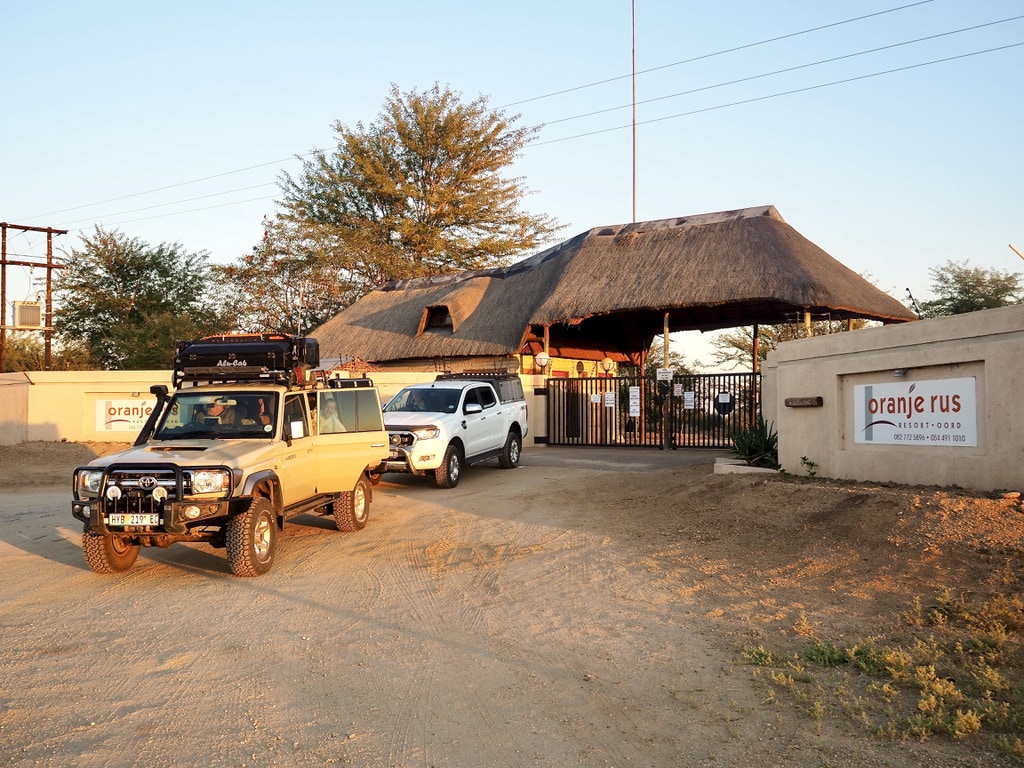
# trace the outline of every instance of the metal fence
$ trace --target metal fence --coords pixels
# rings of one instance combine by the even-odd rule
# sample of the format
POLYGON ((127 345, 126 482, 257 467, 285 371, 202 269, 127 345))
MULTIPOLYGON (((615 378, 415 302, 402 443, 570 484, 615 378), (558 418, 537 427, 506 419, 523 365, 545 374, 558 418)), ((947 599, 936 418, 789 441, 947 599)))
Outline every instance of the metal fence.
POLYGON ((732 444, 731 436, 735 431, 753 426, 760 411, 760 373, 679 375, 668 381, 629 377, 567 379, 550 378, 546 382, 548 443, 553 445, 729 448, 732 444))

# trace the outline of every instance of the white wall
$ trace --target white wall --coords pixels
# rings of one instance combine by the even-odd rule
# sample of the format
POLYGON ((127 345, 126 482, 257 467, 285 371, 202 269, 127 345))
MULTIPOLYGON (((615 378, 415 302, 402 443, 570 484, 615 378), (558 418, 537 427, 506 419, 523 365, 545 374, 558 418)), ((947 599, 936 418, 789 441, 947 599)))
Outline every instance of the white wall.
POLYGON ((780 464, 792 474, 807 474, 808 468, 802 458, 814 463, 817 476, 864 481, 889 481, 907 484, 956 485, 982 490, 1019 489, 1024 485, 1024 398, 1020 395, 1024 376, 1024 305, 786 342, 769 355, 764 370, 762 397, 765 418, 774 423, 779 435, 780 464), (891 389, 894 382, 923 391, 939 382, 962 379, 973 380, 977 445, 964 447, 941 442, 923 442, 901 445, 864 444, 855 432, 855 388, 861 385, 891 389), (819 397, 822 405, 806 407, 805 403, 819 397))
MULTIPOLYGON (((171 385, 171 370, 115 372, 87 371, 33 372, 0 374, 0 445, 12 445, 28 441, 72 441, 132 442, 138 433, 145 410, 155 401, 148 389, 155 384, 171 385), (108 411, 112 408, 124 411, 124 419, 108 411)), ((369 373, 380 392, 382 400, 386 401, 406 385, 435 379, 436 372, 389 372, 369 373)), ((546 410, 541 398, 534 397, 534 385, 543 388, 543 376, 521 375, 529 409, 530 429, 526 444, 532 444, 532 438, 545 433, 546 410)))

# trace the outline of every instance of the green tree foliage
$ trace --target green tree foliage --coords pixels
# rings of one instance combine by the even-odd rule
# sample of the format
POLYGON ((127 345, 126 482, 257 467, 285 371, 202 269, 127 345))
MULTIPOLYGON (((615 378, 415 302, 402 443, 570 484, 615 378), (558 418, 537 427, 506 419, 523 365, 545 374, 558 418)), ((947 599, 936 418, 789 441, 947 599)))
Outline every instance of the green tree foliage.
POLYGON ((179 244, 164 244, 154 247, 118 232, 105 230, 97 226, 92 236, 83 237, 81 247, 73 250, 66 266, 55 279, 54 285, 58 306, 54 319, 55 332, 64 345, 84 344, 88 348, 91 365, 105 369, 158 369, 171 367, 177 341, 221 330, 221 326, 209 301, 210 287, 206 252, 187 254, 179 244))
MULTIPOLYGON (((5 339, 5 372, 30 371, 46 370, 45 340, 42 332, 34 331, 9 331, 5 339)), ((50 370, 81 370, 89 367, 88 351, 80 345, 63 346, 51 345, 50 370)))
POLYGON ((232 322, 234 330, 254 333, 261 332, 305 333, 325 322, 361 296, 360 284, 351 282, 345 271, 334 268, 330 259, 317 254, 317 247, 295 241, 296 229, 265 218, 264 225, 264 238, 251 254, 230 265, 211 265, 218 286, 216 294, 223 305, 233 307, 232 322))
POLYGON ((1024 288, 1021 274, 1008 271, 968 266, 968 262, 947 261, 944 265, 928 270, 932 280, 931 290, 938 298, 922 302, 920 307, 923 318, 960 314, 1021 303, 1021 295, 1024 288))
MULTIPOLYGON (((712 360, 714 365, 731 369, 740 368, 752 371, 753 351, 753 325, 731 329, 720 334, 711 340, 711 345, 714 349, 712 360)), ((758 360, 763 364, 768 353, 776 349, 781 342, 807 337, 807 333, 804 324, 758 325, 758 360)), ((831 321, 823 320, 811 322, 811 335, 815 336, 843 332, 851 329, 848 321, 831 321)), ((852 321, 852 330, 865 327, 868 323, 860 318, 852 321)))
POLYGON ((464 104, 459 95, 436 84, 429 91, 401 93, 394 84, 376 123, 350 128, 340 122, 335 123, 336 145, 332 152, 314 151, 297 177, 282 175, 281 221, 295 257, 314 259, 337 273, 340 283, 360 294, 385 281, 501 265, 543 244, 560 226, 547 216, 529 214, 519 209, 526 192, 520 180, 502 175, 539 129, 513 126, 519 116, 507 117, 499 110, 490 110, 485 96, 464 104))
MULTIPOLYGON (((665 367, 663 337, 657 335, 649 348, 645 359, 643 376, 650 379, 655 379, 658 369, 665 367)), ((673 351, 670 346, 669 355, 669 366, 677 377, 688 375, 694 375, 696 371, 683 354, 673 351)), ((627 363, 620 363, 619 368, 620 375, 637 375, 636 367, 627 363)))

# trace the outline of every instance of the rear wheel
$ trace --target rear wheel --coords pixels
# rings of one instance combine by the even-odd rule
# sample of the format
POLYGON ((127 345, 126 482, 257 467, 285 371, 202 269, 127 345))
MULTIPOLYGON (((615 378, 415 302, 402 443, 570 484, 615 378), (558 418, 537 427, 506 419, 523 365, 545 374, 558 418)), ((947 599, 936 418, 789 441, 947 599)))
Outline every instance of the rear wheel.
POLYGON ((499 456, 499 465, 503 468, 514 468, 518 465, 521 453, 521 448, 522 440, 518 433, 511 429, 507 437, 505 444, 499 456))
POLYGON ((371 494, 370 483, 364 476, 360 476, 353 491, 342 493, 340 498, 333 503, 333 516, 339 530, 349 532, 357 531, 364 528, 368 519, 371 494))
POLYGON ((110 574, 122 572, 131 568, 137 560, 140 548, 138 544, 131 544, 129 538, 121 536, 96 534, 86 531, 83 535, 82 545, 87 563, 94 572, 102 574, 110 574))
POLYGON ((438 488, 453 488, 457 486, 461 474, 462 464, 462 456, 458 446, 453 443, 448 446, 445 453, 444 460, 441 465, 435 471, 435 483, 438 488))
POLYGON ((226 540, 227 556, 232 572, 238 576, 248 577, 261 575, 270 570, 276 553, 277 531, 274 509, 269 499, 262 497, 255 497, 245 512, 228 520, 226 540))

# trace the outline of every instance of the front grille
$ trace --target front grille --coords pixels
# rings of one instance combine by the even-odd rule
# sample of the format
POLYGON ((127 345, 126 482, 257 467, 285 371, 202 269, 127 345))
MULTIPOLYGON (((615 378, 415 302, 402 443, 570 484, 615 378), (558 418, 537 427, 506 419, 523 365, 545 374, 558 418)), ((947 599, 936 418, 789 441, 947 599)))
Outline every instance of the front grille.
POLYGON ((176 468, 160 467, 112 467, 108 474, 103 490, 104 509, 107 514, 114 513, 140 514, 151 513, 161 513, 166 505, 181 498, 181 494, 186 494, 190 491, 191 481, 190 473, 183 473, 181 483, 176 468), (121 491, 121 497, 113 500, 106 496, 106 489, 116 485, 121 491), (153 500, 153 491, 159 487, 166 491, 167 497, 162 501, 153 500))

